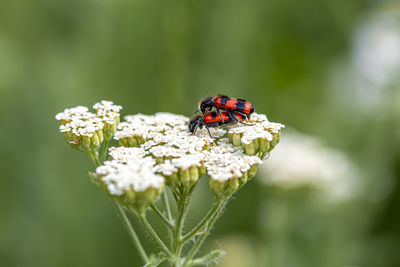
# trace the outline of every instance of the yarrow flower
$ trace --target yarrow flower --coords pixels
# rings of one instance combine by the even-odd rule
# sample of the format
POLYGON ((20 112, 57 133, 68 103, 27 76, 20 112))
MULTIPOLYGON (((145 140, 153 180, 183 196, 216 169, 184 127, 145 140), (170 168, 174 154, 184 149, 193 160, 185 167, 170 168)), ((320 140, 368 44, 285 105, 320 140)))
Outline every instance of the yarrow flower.
POLYGON ((247 125, 239 124, 225 128, 210 128, 212 139, 206 129, 199 129, 194 136, 188 129, 189 117, 167 113, 157 113, 153 115, 138 114, 126 116, 124 122, 120 123, 120 107, 109 101, 102 101, 93 106, 97 113, 92 113, 85 107, 80 106, 65 110, 55 116, 61 123, 60 130, 65 136, 67 142, 75 148, 88 154, 96 166, 96 171, 90 174, 94 182, 103 189, 113 202, 121 219, 127 227, 132 238, 146 266, 156 266, 166 259, 175 266, 206 265, 216 260, 224 251, 215 250, 200 258, 194 259, 198 250, 232 194, 247 183, 254 176, 265 155, 271 151, 278 142, 283 124, 269 122, 265 115, 253 114, 247 125), (193 190, 197 182, 204 174, 208 174, 210 190, 215 195, 213 205, 207 215, 190 231, 185 234, 183 228, 193 190), (160 248, 161 253, 154 257, 148 257, 126 215, 125 210, 132 211, 138 218, 160 248), (171 232, 170 238, 171 247, 167 246, 158 235, 146 218, 146 212, 150 208, 168 228, 171 232), (176 202, 177 210, 174 219, 170 208, 168 196, 164 190, 165 185, 169 188, 176 202), (186 256, 182 256, 184 245, 190 241, 195 241, 186 256), (155 203, 162 192, 165 214, 155 203), (114 135, 120 146, 108 148, 108 143, 114 135), (101 158, 98 154, 102 145, 101 158))
POLYGON ((246 154, 251 155, 257 155, 263 158, 268 152, 272 150, 279 141, 281 129, 284 128, 284 124, 269 122, 266 116, 262 114, 254 113, 251 117, 250 123, 253 125, 238 125, 234 127, 228 131, 228 136, 233 145, 238 146, 242 146, 246 154))
POLYGON ((138 150, 126 150, 130 147, 139 147, 141 156, 150 156, 158 163, 153 167, 154 172, 163 176, 168 184, 173 190, 188 189, 206 172, 210 177, 210 190, 219 197, 223 197, 234 192, 255 175, 258 165, 262 162, 262 158, 274 147, 279 140, 280 130, 284 125, 269 122, 265 115, 253 114, 254 118, 250 122, 252 126, 239 124, 230 129, 209 129, 215 140, 210 139, 206 130, 199 130, 197 136, 189 133, 187 126, 189 118, 179 115, 167 113, 157 113, 153 115, 145 115, 141 114, 126 116, 125 121, 120 124, 114 138, 120 142, 121 147, 111 149, 111 154, 114 159, 129 158, 134 158, 138 156, 138 150), (129 155, 129 151, 134 155, 129 155))
POLYGON ((122 107, 118 105, 114 105, 113 102, 109 101, 102 100, 100 103, 96 103, 93 107, 96 111, 97 117, 99 117, 102 121, 104 125, 103 132, 107 139, 111 139, 112 136, 115 132, 118 125, 120 121, 120 115, 119 113, 122 108, 122 107))
POLYGON ((164 178, 161 176, 154 173, 153 170, 155 160, 149 157, 145 157, 143 158, 138 158, 134 160, 130 160, 124 163, 117 160, 111 161, 106 161, 105 164, 96 169, 96 177, 107 193, 119 201, 123 203, 123 205, 135 209, 139 214, 143 214, 149 205, 155 201, 159 194, 163 191, 164 185, 164 178))
POLYGON ((116 128, 119 123, 119 111, 121 107, 113 104, 111 101, 101 101, 100 103, 96 103, 94 106, 96 113, 90 113, 87 107, 79 106, 73 108, 65 109, 64 112, 56 114, 56 119, 61 122, 60 128, 60 132, 64 133, 66 141, 74 148, 79 149, 81 148, 86 151, 97 151, 105 138, 108 141, 116 130, 116 128))

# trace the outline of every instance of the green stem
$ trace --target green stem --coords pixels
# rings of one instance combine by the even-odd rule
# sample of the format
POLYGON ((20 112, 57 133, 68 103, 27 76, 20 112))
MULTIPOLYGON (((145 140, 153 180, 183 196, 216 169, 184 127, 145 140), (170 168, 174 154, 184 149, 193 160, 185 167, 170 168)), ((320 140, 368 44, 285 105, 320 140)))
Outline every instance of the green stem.
MULTIPOLYGON (((162 201, 165 209, 166 209, 169 222, 173 224, 175 223, 173 217, 172 219, 172 215, 171 211, 168 197, 166 189, 165 188, 162 194, 162 201)), ((174 242, 173 239, 173 231, 168 231, 168 234, 170 247, 172 247, 174 242)), ((174 227, 176 226, 174 225, 173 225, 174 227)))
POLYGON ((164 243, 158 236, 157 234, 147 220, 145 215, 140 215, 138 216, 144 226, 149 233, 158 244, 161 248, 164 253, 172 260, 175 258, 174 256, 167 247, 164 243))
POLYGON ((101 157, 101 161, 103 164, 105 160, 107 155, 107 150, 109 143, 111 139, 112 138, 108 138, 104 140, 103 149, 101 157))
POLYGON ((207 224, 211 217, 213 217, 218 210, 220 203, 221 202, 216 199, 214 199, 214 202, 212 207, 204 218, 199 222, 195 228, 194 228, 188 233, 183 237, 182 242, 185 243, 200 233, 198 232, 203 229, 203 227, 207 224))
POLYGON ((188 265, 190 266, 197 265, 207 265, 212 262, 214 262, 222 255, 224 255, 224 252, 221 250, 215 250, 213 251, 212 251, 206 255, 200 258, 190 261, 188 265))
POLYGON ((156 215, 165 223, 170 230, 174 230, 174 225, 172 225, 172 223, 166 218, 164 214, 162 214, 160 210, 153 204, 151 204, 151 208, 156 215))
POLYGON ((96 168, 99 166, 100 166, 100 164, 98 160, 98 153, 93 151, 89 149, 85 149, 85 152, 89 155, 93 162, 96 168))
POLYGON ((162 194, 162 198, 163 204, 167 212, 167 215, 170 222, 173 222, 172 215, 169 203, 168 196, 165 188, 162 194))
POLYGON ((96 167, 100 166, 99 159, 98 160, 99 156, 98 158, 98 152, 94 152, 93 155, 94 153, 94 159, 96 166, 96 167))
POLYGON ((183 243, 182 242, 182 232, 189 205, 191 196, 196 184, 194 184, 189 190, 189 191, 183 193, 178 204, 178 218, 175 231, 174 234, 174 242, 175 240, 174 251, 175 255, 179 258, 181 253, 183 243))
POLYGON ((118 202, 116 202, 113 198, 112 201, 118 214, 120 218, 127 230, 130 236, 132 241, 138 250, 139 253, 144 262, 147 263, 149 262, 149 259, 142 245, 127 216, 125 212, 118 202))
POLYGON ((227 202, 228 198, 225 198, 227 199, 217 201, 219 204, 217 210, 214 214, 215 215, 211 216, 209 221, 204 232, 203 233, 199 238, 199 239, 195 241, 195 245, 191 248, 182 266, 184 267, 188 266, 188 264, 191 260, 194 257, 208 235, 213 226, 218 218, 224 207, 227 202))

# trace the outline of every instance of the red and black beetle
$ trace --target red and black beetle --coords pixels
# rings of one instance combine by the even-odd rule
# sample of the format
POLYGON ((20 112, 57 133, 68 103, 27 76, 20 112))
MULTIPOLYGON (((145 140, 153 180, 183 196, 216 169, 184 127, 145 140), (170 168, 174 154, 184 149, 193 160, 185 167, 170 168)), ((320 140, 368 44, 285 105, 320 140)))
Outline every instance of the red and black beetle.
POLYGON ((254 111, 254 106, 249 102, 245 100, 241 99, 237 99, 228 97, 228 96, 219 95, 215 97, 207 97, 200 101, 196 113, 200 111, 205 115, 213 110, 214 106, 219 114, 221 110, 228 112, 232 114, 236 114, 238 113, 244 115, 249 120, 250 116, 254 111))
POLYGON ((213 128, 219 127, 223 125, 229 125, 244 121, 246 117, 239 113, 224 112, 220 113, 213 111, 215 112, 210 112, 203 116, 198 115, 191 119, 189 123, 189 131, 193 134, 195 134, 199 127, 201 130, 204 126, 206 128, 211 138, 212 138, 211 134, 209 130, 210 127, 213 128))
POLYGON ((219 113, 215 111, 208 113, 204 116, 199 116, 201 115, 196 116, 190 120, 189 125, 189 131, 193 134, 195 134, 200 127, 201 130, 204 126, 207 130, 211 138, 212 138, 210 131, 208 128, 215 128, 219 127, 223 125, 228 125, 237 123, 246 120, 246 117, 239 113, 235 113, 233 116, 230 112, 225 112, 219 113))

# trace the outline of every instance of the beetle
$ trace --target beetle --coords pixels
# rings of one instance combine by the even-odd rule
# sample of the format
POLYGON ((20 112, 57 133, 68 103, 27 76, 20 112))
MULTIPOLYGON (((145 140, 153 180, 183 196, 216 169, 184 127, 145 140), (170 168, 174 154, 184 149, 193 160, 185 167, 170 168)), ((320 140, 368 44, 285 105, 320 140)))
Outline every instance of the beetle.
POLYGON ((254 112, 254 107, 251 103, 246 100, 242 99, 231 98, 223 95, 219 95, 215 97, 207 97, 203 99, 199 102, 198 109, 195 113, 201 111, 205 115, 211 111, 215 107, 217 111, 221 117, 221 110, 231 113, 232 115, 239 114, 237 113, 244 115, 248 119, 250 119, 250 115, 254 112))
POLYGON ((203 116, 199 115, 196 116, 191 119, 188 126, 190 132, 194 135, 200 127, 201 130, 204 126, 206 128, 211 138, 213 138, 208 128, 215 128, 219 127, 223 125, 231 125, 246 120, 246 117, 239 113, 224 112, 220 113, 214 111, 210 112, 203 116))

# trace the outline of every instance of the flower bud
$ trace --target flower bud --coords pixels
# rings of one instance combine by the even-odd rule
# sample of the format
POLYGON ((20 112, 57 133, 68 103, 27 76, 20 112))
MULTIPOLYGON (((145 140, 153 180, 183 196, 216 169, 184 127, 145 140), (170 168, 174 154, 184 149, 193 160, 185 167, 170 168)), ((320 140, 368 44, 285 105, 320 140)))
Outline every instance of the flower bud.
POLYGON ((221 199, 226 198, 238 190, 240 186, 240 183, 238 178, 234 178, 232 179, 227 180, 223 181, 220 181, 212 179, 211 178, 209 182, 210 190, 216 197, 221 199))
POLYGON ((91 143, 93 146, 98 148, 100 143, 99 137, 98 136, 96 132, 95 132, 91 138, 90 139, 91 143))
POLYGON ((81 143, 85 149, 89 149, 90 148, 91 140, 89 136, 84 136, 82 137, 82 141, 81 143))
POLYGON ((73 142, 74 138, 74 137, 71 130, 69 131, 64 132, 65 139, 67 143, 69 143, 73 142))
POLYGON ((175 158, 166 160, 162 163, 156 166, 155 171, 163 175, 166 181, 167 185, 174 187, 182 187, 186 191, 190 189, 198 180, 204 173, 204 169, 205 169, 202 157, 197 157, 193 155, 183 155, 179 158, 175 158))

